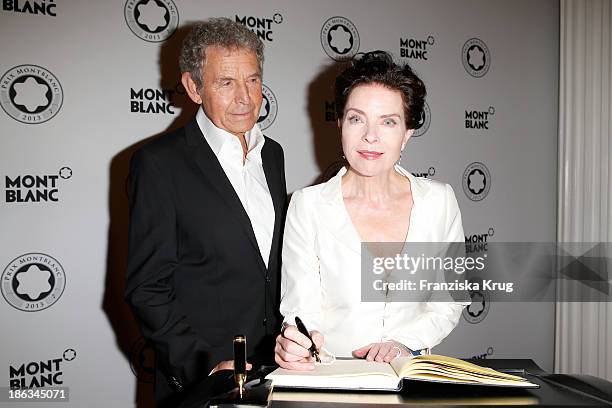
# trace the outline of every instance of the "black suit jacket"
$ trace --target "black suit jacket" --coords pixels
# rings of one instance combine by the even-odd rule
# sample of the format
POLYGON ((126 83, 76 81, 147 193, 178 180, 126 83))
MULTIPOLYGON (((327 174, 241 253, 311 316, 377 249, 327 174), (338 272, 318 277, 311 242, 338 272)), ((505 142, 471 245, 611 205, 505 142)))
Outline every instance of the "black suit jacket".
POLYGON ((126 298, 139 322, 144 336, 155 347, 158 378, 156 393, 159 401, 174 389, 186 388, 202 379, 219 361, 233 359, 232 339, 235 334, 246 334, 249 361, 256 365, 273 360, 274 337, 280 328, 279 304, 281 247, 283 225, 287 199, 282 148, 278 143, 266 137, 262 153, 263 166, 275 212, 273 240, 267 269, 261 256, 249 218, 218 160, 203 136, 194 118, 185 127, 149 143, 134 154, 131 164, 129 197, 130 207, 129 251, 126 298))

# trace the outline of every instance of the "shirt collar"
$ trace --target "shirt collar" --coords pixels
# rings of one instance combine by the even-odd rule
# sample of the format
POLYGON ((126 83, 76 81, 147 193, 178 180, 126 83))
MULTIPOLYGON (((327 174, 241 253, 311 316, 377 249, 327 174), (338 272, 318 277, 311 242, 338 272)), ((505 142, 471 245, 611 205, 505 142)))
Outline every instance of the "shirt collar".
MULTIPOLYGON (((429 185, 421 180, 417 178, 408 171, 399 165, 395 164, 394 168, 397 172, 407 177, 410 182, 413 201, 415 206, 419 204, 429 191, 429 185)), ((342 167, 335 176, 326 182, 321 192, 322 197, 330 202, 342 200, 341 181, 342 177, 347 171, 347 167, 342 167)))
MULTIPOLYGON (((196 114, 196 120, 204 137, 217 157, 233 145, 238 145, 241 149, 240 142, 236 136, 216 126, 207 116, 204 112, 201 105, 196 114)), ((246 133, 245 136, 248 148, 247 158, 262 163, 261 151, 265 142, 265 139, 258 125, 256 123, 253 128, 246 133)))

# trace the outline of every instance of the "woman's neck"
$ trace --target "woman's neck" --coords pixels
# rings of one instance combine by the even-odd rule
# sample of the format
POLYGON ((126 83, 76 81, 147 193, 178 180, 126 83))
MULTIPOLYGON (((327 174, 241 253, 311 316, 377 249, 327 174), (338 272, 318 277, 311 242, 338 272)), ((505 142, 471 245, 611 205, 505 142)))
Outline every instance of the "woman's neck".
POLYGON ((342 179, 342 192, 344 198, 357 199, 375 203, 386 202, 390 197, 410 191, 410 184, 408 179, 404 176, 400 174, 393 168, 386 173, 374 176, 364 176, 358 173, 349 167, 342 179))

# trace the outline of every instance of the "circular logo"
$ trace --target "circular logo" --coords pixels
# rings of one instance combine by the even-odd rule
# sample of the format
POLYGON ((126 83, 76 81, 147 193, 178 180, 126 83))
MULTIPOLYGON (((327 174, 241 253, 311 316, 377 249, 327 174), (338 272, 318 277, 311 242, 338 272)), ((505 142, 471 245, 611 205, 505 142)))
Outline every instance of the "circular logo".
POLYGON ((273 92, 266 85, 262 85, 262 93, 263 99, 257 123, 262 131, 270 127, 276 118, 278 109, 277 100, 273 92))
POLYGON ((63 179, 67 179, 71 178, 73 173, 70 167, 65 166, 59 169, 59 176, 63 179))
POLYGON ((477 38, 471 38, 463 45, 462 52, 462 60, 465 70, 473 77, 479 78, 485 75, 489 70, 491 62, 491 58, 489 49, 483 41, 477 38))
POLYGON ((466 321, 472 324, 476 324, 482 322, 486 317, 489 311, 490 307, 490 296, 487 292, 475 291, 469 291, 470 296, 471 300, 471 304, 465 307, 462 313, 462 315, 466 321))
POLYGON ((273 16, 273 21, 277 24, 281 24, 283 21, 283 16, 279 13, 275 13, 273 16))
POLYGON ((40 253, 28 253, 13 260, 5 268, 2 275, 1 292, 6 301, 12 306, 22 311, 33 312, 45 309, 57 302, 62 295, 65 287, 65 271, 59 262, 51 256, 40 253))
POLYGON ((463 174, 463 179, 462 181, 463 189, 467 197, 474 201, 481 201, 488 195, 491 185, 491 176, 487 167, 483 163, 475 162, 467 166, 463 174))
POLYGON ((426 133, 430 126, 431 122, 431 113, 430 108, 427 102, 425 101, 424 100, 423 113, 423 122, 420 128, 414 130, 412 137, 419 137, 426 133))
POLYGON ((141 336, 132 346, 130 354, 130 366, 133 373, 140 382, 149 383, 154 383, 155 367, 155 355, 153 347, 141 336))
POLYGON ((432 177, 435 175, 436 171, 434 167, 432 166, 428 168, 428 174, 431 178, 432 177))
POLYGON ((131 31, 137 36, 142 39, 149 42, 160 42, 164 41, 174 34, 179 24, 179 17, 178 10, 175 4, 172 0, 127 0, 124 9, 124 14, 126 22, 131 31))
POLYGON ((58 113, 63 103, 63 90, 57 77, 44 67, 33 65, 21 65, 8 70, 0 79, 0 104, 5 112, 14 119, 20 122, 28 124, 38 124, 48 121, 58 113))
POLYGON ((344 60, 352 58, 359 50, 360 44, 360 39, 359 34, 354 24, 349 20, 343 17, 337 16, 329 19, 323 24, 320 35, 321 39, 321 43, 324 50, 329 57, 335 60, 344 60))
POLYGON ((77 354, 75 350, 71 348, 67 349, 66 349, 63 354, 63 359, 66 361, 71 361, 75 359, 77 354))

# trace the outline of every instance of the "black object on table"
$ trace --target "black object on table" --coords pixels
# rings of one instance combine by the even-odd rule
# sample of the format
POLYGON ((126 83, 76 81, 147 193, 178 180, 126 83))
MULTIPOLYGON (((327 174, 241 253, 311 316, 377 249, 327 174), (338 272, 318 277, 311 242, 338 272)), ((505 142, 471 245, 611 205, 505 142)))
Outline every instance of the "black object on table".
MULTIPOLYGON (((377 392, 355 392, 349 393, 333 391, 309 390, 273 390, 268 406, 274 408, 313 408, 317 407, 344 408, 354 407, 363 408, 383 407, 388 408, 411 406, 455 408, 476 406, 481 407, 518 406, 559 407, 565 408, 576 407, 595 408, 612 407, 612 383, 592 376, 548 374, 529 359, 484 359, 467 361, 483 366, 521 376, 541 386, 537 389, 519 389, 416 382, 406 381, 400 394, 377 392)), ((235 388, 231 371, 223 371, 209 377, 191 391, 181 408, 196 408, 207 407, 211 397, 222 396, 216 401, 223 401, 223 396, 235 388)), ((256 378, 262 379, 275 367, 266 367, 250 373, 247 381, 251 382, 256 378)))

